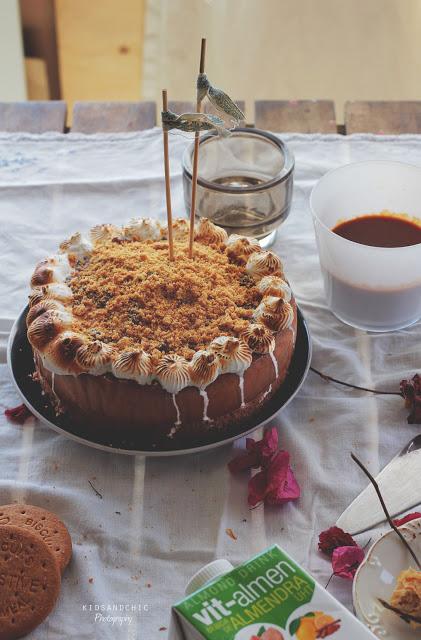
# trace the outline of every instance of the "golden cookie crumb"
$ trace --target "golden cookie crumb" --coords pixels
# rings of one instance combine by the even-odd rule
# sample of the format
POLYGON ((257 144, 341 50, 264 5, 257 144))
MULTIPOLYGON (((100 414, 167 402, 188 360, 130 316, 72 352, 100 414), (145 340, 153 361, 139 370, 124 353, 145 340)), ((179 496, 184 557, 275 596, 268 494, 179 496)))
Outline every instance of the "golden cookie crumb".
POLYGON ((248 324, 262 297, 242 266, 231 263, 224 250, 196 242, 193 260, 188 257, 186 242, 176 242, 174 246, 176 262, 168 261, 168 248, 166 242, 148 241, 110 241, 97 245, 88 260, 78 262, 69 283, 73 293, 74 329, 115 346, 118 350, 145 349, 158 361, 163 354, 176 353, 190 359, 197 350, 206 348, 215 337, 222 335, 238 336, 248 324))

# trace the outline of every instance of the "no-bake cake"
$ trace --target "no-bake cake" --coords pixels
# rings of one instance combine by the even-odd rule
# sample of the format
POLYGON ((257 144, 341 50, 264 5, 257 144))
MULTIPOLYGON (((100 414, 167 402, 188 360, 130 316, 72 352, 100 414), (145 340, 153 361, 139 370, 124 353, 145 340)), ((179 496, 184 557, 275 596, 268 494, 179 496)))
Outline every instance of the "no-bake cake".
POLYGON ((38 263, 31 280, 30 308, 27 316, 28 338, 32 346, 38 378, 58 412, 66 412, 75 424, 90 430, 120 429, 130 433, 133 429, 147 442, 158 442, 161 438, 195 438, 208 429, 228 429, 240 423, 260 409, 285 380, 295 344, 297 316, 295 301, 284 275, 282 262, 276 254, 262 250, 258 241, 228 234, 203 217, 195 228, 194 259, 188 258, 188 223, 178 219, 173 224, 175 262, 168 260, 167 228, 150 219, 133 220, 127 226, 99 225, 84 234, 77 233, 61 245, 57 254, 38 263))

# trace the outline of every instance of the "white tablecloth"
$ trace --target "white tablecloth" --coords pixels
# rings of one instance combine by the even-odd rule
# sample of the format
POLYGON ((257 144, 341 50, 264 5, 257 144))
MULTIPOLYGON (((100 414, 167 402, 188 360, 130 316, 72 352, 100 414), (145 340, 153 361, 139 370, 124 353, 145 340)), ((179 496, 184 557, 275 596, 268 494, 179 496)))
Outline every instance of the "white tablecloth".
MULTIPOLYGON (((5 345, 11 322, 26 302, 27 285, 34 263, 55 250, 62 239, 74 231, 102 222, 123 222, 134 216, 165 217, 161 133, 157 130, 116 136, 49 135, 0 135, 0 342, 0 504, 20 500, 45 506, 60 515, 69 527, 74 541, 74 559, 66 574, 58 606, 47 622, 30 636, 33 640, 165 638, 171 604, 182 597, 188 577, 204 564, 219 556, 238 564, 276 541, 324 585, 330 574, 330 563, 317 552, 317 534, 331 524, 367 482, 348 456, 354 450, 376 473, 418 430, 406 424, 406 411, 400 398, 376 396, 328 384, 311 372, 295 401, 278 417, 281 444, 291 452, 293 468, 303 491, 299 501, 277 508, 247 509, 247 476, 231 477, 225 465, 242 443, 201 455, 168 459, 144 459, 99 452, 68 441, 33 420, 22 428, 6 422, 2 409, 20 403, 6 365, 5 345), (103 613, 131 618, 121 622, 95 621, 95 605, 128 605, 130 611, 103 613), (225 531, 231 527, 238 537, 235 542, 225 531), (89 479, 102 495, 102 499, 90 488, 89 479)), ((295 189, 291 215, 280 232, 276 246, 313 334, 314 366, 334 376, 356 383, 396 390, 401 378, 413 375, 420 367, 421 324, 386 335, 368 335, 340 324, 326 308, 308 203, 309 193, 316 180, 329 169, 354 160, 391 158, 421 165, 421 137, 327 136, 284 135, 296 157, 295 189)), ((174 213, 184 214, 180 161, 187 138, 171 136, 174 213)), ((351 585, 335 577, 328 589, 347 605, 351 607, 351 585)))

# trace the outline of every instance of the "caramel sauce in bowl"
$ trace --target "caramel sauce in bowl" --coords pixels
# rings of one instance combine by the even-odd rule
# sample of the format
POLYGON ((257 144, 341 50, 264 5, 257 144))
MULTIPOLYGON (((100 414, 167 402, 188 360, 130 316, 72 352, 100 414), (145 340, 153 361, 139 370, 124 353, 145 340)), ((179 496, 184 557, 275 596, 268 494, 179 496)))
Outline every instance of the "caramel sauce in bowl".
POLYGON ((418 321, 421 316, 421 168, 398 162, 369 161, 345 165, 326 174, 315 186, 310 199, 320 263, 328 305, 333 313, 340 319, 350 325, 368 331, 388 331, 406 327, 418 321))
POLYGON ((387 248, 393 248, 411 246, 421 243, 421 221, 403 214, 397 214, 387 211, 376 214, 368 214, 359 216, 338 223, 332 230, 336 234, 346 239, 363 245, 387 248))

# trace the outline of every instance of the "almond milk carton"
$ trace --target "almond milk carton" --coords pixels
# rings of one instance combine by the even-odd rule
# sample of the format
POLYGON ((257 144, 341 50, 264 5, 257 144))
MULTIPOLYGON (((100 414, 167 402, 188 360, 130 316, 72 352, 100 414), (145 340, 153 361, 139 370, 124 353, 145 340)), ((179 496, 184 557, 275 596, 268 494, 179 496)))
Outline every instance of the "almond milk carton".
POLYGON ((235 569, 227 560, 217 560, 199 571, 191 580, 186 590, 188 596, 173 606, 169 640, 316 640, 321 637, 333 640, 372 640, 376 637, 282 550, 275 545, 235 569))

